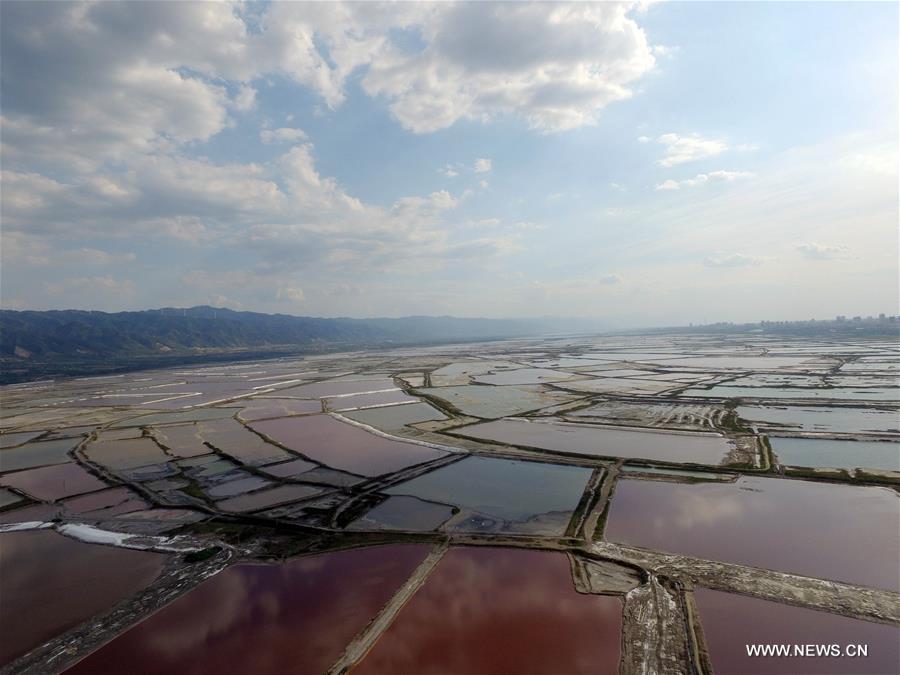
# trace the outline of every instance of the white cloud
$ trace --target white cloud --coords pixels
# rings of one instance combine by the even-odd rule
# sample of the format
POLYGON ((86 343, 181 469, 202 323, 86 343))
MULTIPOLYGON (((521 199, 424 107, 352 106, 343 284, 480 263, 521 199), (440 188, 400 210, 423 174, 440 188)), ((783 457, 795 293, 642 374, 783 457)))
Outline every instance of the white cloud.
POLYGON ((797 245, 796 248, 805 258, 813 260, 844 260, 850 258, 850 252, 848 247, 840 245, 826 245, 813 242, 805 242, 797 245))
POLYGON ((676 53, 680 51, 680 47, 676 46, 654 45, 652 49, 653 54, 660 57, 669 58, 673 58, 676 53))
POLYGON ((296 128, 283 127, 272 130, 268 129, 264 129, 260 131, 260 139, 264 144, 287 143, 293 143, 307 140, 307 134, 300 129, 296 128))
POLYGON ((707 173, 698 174, 693 178, 687 179, 680 181, 675 181, 670 179, 656 185, 655 190, 677 190, 683 187, 694 187, 717 182, 731 182, 738 179, 752 177, 753 173, 742 171, 732 171, 720 170, 707 173))
POLYGON ((664 167, 670 167, 684 163, 695 161, 719 155, 728 148, 724 141, 704 138, 696 134, 683 136, 673 133, 668 133, 658 137, 657 142, 665 146, 665 156, 656 163, 664 167))
POLYGON ((625 192, 626 188, 621 184, 616 182, 610 182, 609 184, 610 188, 620 192, 625 192))
POLYGON ((632 97, 629 85, 653 68, 655 61, 644 31, 629 14, 632 5, 615 3, 458 3, 439 3, 424 6, 419 31, 425 48, 411 52, 389 43, 372 64, 361 82, 368 93, 388 100, 392 114, 405 127, 417 133, 429 133, 449 126, 461 119, 485 121, 500 115, 511 114, 523 117, 531 128, 551 133, 595 123, 600 110, 610 103, 632 97))
POLYGON ((489 186, 489 182, 486 180, 483 180, 479 181, 479 186, 483 189, 487 189, 489 186))
POLYGON ((481 173, 490 172, 492 169, 492 160, 487 158, 479 158, 474 161, 473 169, 475 173, 481 173))
MULTIPOLYGON (((279 73, 317 93, 329 110, 343 103, 346 79, 357 69, 363 70, 363 88, 374 96, 384 97, 397 121, 415 132, 435 131, 464 118, 481 122, 506 113, 523 117, 535 130, 558 131, 594 123, 604 105, 632 96, 629 85, 653 67, 655 61, 643 30, 630 15, 632 4, 477 4, 275 3, 253 12, 233 3, 5 3, 2 31, 4 74, 3 151, 8 168, 20 164, 87 173, 141 153, 169 153, 189 144, 206 141, 233 124, 228 114, 247 112, 257 106, 254 81, 279 73), (423 48, 412 50, 396 41, 397 30, 417 33, 423 48)), ((261 134, 265 143, 303 141, 299 131, 272 130, 261 134)))
POLYGON ((237 93, 232 100, 231 107, 240 112, 248 112, 254 109, 256 105, 256 91, 252 86, 246 85, 241 85, 237 93))
POLYGON ((439 170, 444 176, 450 178, 458 176, 459 174, 458 170, 448 163, 445 167, 439 170))
POLYGON ((652 140, 650 137, 646 136, 640 136, 637 138, 638 142, 643 144, 648 143, 652 140))
POLYGON ((721 254, 705 258, 703 262, 705 266, 717 268, 733 268, 758 266, 765 262, 763 258, 737 253, 725 255, 721 254))

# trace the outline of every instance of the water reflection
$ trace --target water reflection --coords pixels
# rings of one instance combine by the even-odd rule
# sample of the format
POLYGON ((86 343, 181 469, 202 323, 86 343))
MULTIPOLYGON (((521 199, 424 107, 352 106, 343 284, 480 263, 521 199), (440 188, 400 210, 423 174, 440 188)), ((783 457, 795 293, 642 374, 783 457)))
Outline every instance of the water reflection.
POLYGON ((404 673, 452 675, 477 675, 481 673, 617 673, 621 634, 621 600, 616 597, 578 594, 574 589, 568 560, 562 553, 494 548, 461 548, 448 551, 422 588, 412 598, 354 673, 404 673))
POLYGON ((824 675, 829 673, 880 674, 895 672, 900 661, 900 631, 897 627, 872 623, 803 608, 711 590, 698 588, 694 593, 712 665, 716 673, 749 674, 757 673, 794 675, 809 674, 824 675), (868 645, 868 654, 865 658, 831 657, 748 657, 746 651, 747 644, 841 645, 868 645))
POLYGON ((495 529, 527 531, 537 528, 556 534, 562 534, 574 509, 578 503, 593 470, 580 467, 480 457, 470 457, 387 489, 389 494, 414 496, 425 500, 458 506, 476 514, 476 518, 457 524, 455 529, 495 529), (484 522, 490 519, 490 526, 484 522))
POLYGON ((826 407, 820 408, 793 406, 738 406, 736 410, 741 418, 754 421, 759 426, 765 428, 782 428, 808 431, 850 433, 900 433, 900 413, 895 410, 883 410, 879 409, 826 407))
POLYGON ((454 515, 454 509, 447 505, 427 502, 414 497, 402 496, 392 496, 369 511, 362 517, 350 524, 347 529, 356 530, 385 530, 431 531, 436 529, 454 515))
POLYGON ((278 442, 314 460, 344 471, 369 476, 379 475, 444 456, 444 452, 421 445, 399 442, 369 433, 357 427, 339 421, 327 415, 312 415, 303 417, 292 417, 256 422, 252 426, 278 442))
POLYGON ((0 452, 0 472, 4 472, 55 464, 64 463, 70 461, 69 452, 83 439, 79 438, 67 438, 27 443, 17 448, 5 449, 0 452))
POLYGON ((81 543, 51 531, 0 533, 0 596, 3 610, 0 615, 0 665, 6 663, 94 615, 107 609, 151 583, 159 573, 165 559, 163 555, 81 543))
POLYGON ((396 430, 408 425, 422 422, 447 419, 445 415, 427 403, 411 404, 376 408, 343 413, 344 416, 383 430, 396 430))
POLYGON ((371 620, 431 549, 422 545, 397 545, 338 552, 294 560, 278 565, 236 565, 216 575, 74 666, 70 673, 172 673, 322 673, 338 658, 347 644, 371 620))
POLYGON ((18 489, 39 500, 45 500, 49 501, 106 488, 107 485, 74 463, 68 463, 21 471, 3 475, 0 479, 0 484, 18 489))
POLYGON ((888 488, 851 486, 771 478, 743 477, 734 483, 680 483, 621 479, 617 483, 605 532, 607 540, 658 550, 894 590, 900 587, 896 571, 897 553, 900 548, 900 513, 897 494, 888 488))
POLYGON ((594 456, 653 459, 671 462, 687 462, 716 465, 721 463, 734 446, 722 436, 711 434, 643 431, 554 422, 534 422, 522 419, 504 419, 464 427, 455 432, 468 437, 563 452, 594 456))
POLYGON ((514 385, 501 387, 482 385, 466 385, 462 386, 443 386, 431 388, 424 388, 418 391, 424 394, 442 399, 464 414, 485 418, 498 418, 527 412, 575 400, 581 395, 551 390, 539 385, 514 385))
POLYGON ((774 437, 769 437, 773 451, 781 464, 789 466, 825 468, 844 468, 851 469, 860 468, 877 469, 900 472, 900 443, 888 442, 774 437))

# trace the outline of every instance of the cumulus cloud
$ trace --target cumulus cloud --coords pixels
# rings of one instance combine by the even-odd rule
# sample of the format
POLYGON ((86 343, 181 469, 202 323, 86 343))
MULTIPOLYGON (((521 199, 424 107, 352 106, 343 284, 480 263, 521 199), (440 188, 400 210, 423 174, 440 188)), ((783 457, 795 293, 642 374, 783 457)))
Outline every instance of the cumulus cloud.
POLYGON ((814 242, 805 242, 797 245, 796 248, 805 258, 812 260, 841 260, 850 258, 850 250, 846 246, 838 245, 827 245, 814 242))
MULTIPOLYGON (((164 279, 148 256, 173 248, 171 282, 177 287, 183 270, 197 267, 200 275, 189 280, 210 302, 224 287, 247 303, 316 298, 316 281, 282 285, 284 270, 352 271, 357 276, 388 270, 400 275, 514 253, 539 225, 523 221, 478 231, 457 227, 454 211, 486 183, 493 162, 470 154, 443 174, 465 173, 474 190, 406 194, 382 204, 365 201, 316 164, 316 147, 281 109, 271 113, 272 127, 260 131, 259 142, 274 146, 254 161, 224 154, 232 135, 260 122, 270 86, 303 86, 325 116, 343 104, 349 82, 357 83, 403 127, 418 134, 436 131, 462 121, 480 124, 499 118, 518 120, 538 132, 557 132, 597 123, 605 107, 635 95, 640 78, 654 68, 654 53, 632 3, 495 3, 274 3, 251 7, 241 3, 0 3, 4 101, 2 122, 4 262, 13 257, 9 242, 19 236, 27 253, 12 265, 74 263, 79 256, 89 269, 57 271, 44 289, 61 303, 78 304, 78 293, 107 293, 113 307, 117 292, 145 294, 144 288, 164 279), (203 259, 238 261, 246 273, 199 286, 213 270, 203 268, 203 259), (115 264, 135 262, 133 278, 153 283, 128 284, 115 264), (191 256, 191 244, 201 244, 209 256, 191 256)), ((600 275, 585 282, 592 288, 616 284, 616 275, 600 275)))
MULTIPOLYGON (((0 40, 4 70, 3 152, 7 161, 90 172, 107 162, 121 161, 137 153, 169 152, 187 144, 206 141, 230 125, 230 113, 247 113, 256 107, 255 81, 278 73, 314 91, 329 110, 343 103, 347 78, 359 68, 364 90, 388 103, 392 115, 405 127, 419 133, 441 129, 461 119, 485 121, 500 115, 519 115, 535 130, 558 131, 594 123, 603 106, 632 96, 630 85, 655 65, 652 50, 628 3, 581 4, 361 3, 274 3, 250 14, 241 3, 70 3, 3 3, 0 40), (396 37, 403 32, 416 33, 422 44, 414 49, 396 37)), ((263 143, 302 141, 298 131, 263 131, 263 143)))
POLYGON ((293 143, 303 141, 307 139, 307 135, 303 130, 296 128, 283 127, 275 129, 263 129, 260 133, 260 139, 264 144, 287 143, 293 143))
POLYGON ((523 117, 531 128, 551 133, 595 123, 599 113, 607 104, 632 97, 631 84, 654 67, 655 61, 644 31, 629 14, 633 5, 622 3, 441 3, 427 6, 419 26, 424 48, 410 51, 388 42, 361 81, 368 94, 386 98, 392 114, 403 126, 417 133, 432 132, 449 126, 461 119, 484 121, 506 113, 523 117))
POLYGON ((240 43, 244 26, 229 6, 201 3, 71 3, 3 3, 0 37, 4 67, 4 152, 14 160, 27 153, 32 160, 67 166, 74 162, 87 167, 121 159, 134 152, 157 150, 167 145, 207 140, 226 127, 229 106, 249 106, 249 89, 241 89, 233 102, 217 77, 223 74, 215 66, 229 46, 240 43))
POLYGON ((729 147, 723 140, 707 139, 696 134, 681 136, 675 133, 669 133, 658 136, 657 141, 665 147, 665 154, 663 158, 657 161, 658 166, 670 167, 719 155, 729 147))
POLYGON ((763 258, 737 253, 732 254, 720 254, 705 258, 703 262, 705 266, 716 268, 734 268, 759 266, 764 262, 763 258))
POLYGON ((655 190, 677 190, 683 187, 694 187, 717 182, 731 182, 738 179, 751 177, 753 173, 742 171, 730 171, 720 170, 707 173, 698 174, 693 178, 677 181, 669 179, 660 183, 655 186, 655 190))

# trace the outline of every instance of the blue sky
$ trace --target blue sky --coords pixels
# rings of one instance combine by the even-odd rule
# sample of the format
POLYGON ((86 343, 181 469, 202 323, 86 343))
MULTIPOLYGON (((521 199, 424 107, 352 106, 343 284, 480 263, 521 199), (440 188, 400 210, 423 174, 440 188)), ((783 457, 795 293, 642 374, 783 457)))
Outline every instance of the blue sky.
POLYGON ((898 311, 898 6, 894 3, 315 4, 3 2, 2 11, 2 305, 7 308, 77 308, 113 310, 205 304, 260 311, 329 316, 393 316, 423 314, 596 317, 615 327, 713 321, 801 318, 898 311))

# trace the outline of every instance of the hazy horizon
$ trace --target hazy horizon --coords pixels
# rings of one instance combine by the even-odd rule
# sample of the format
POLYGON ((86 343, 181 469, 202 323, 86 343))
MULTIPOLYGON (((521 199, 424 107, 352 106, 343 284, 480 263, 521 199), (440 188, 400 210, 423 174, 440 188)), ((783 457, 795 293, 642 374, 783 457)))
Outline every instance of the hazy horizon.
MULTIPOLYGON (((431 314, 403 315, 376 315, 352 317, 344 315, 315 315, 286 312, 257 312, 251 309, 237 309, 207 305, 173 306, 164 307, 138 308, 117 311, 124 312, 176 312, 197 309, 210 309, 214 311, 230 311, 257 313, 271 315, 275 314, 297 318, 325 319, 386 320, 397 319, 450 319, 472 321, 548 322, 557 321, 565 324, 559 330, 564 334, 582 331, 616 332, 711 326, 724 323, 732 323, 737 326, 742 325, 752 325, 764 322, 795 322, 818 321, 826 322, 835 320, 838 316, 797 316, 785 319, 774 319, 762 317, 745 321, 722 321, 714 319, 706 321, 663 324, 650 323, 630 325, 617 322, 617 317, 585 317, 556 315, 493 317, 470 315, 437 315, 431 314)), ((19 309, 11 311, 73 311, 115 313, 105 310, 87 309, 75 307, 61 307, 42 310, 19 309)), ((871 315, 853 314, 842 315, 849 322, 858 317, 862 319, 876 319, 881 314, 892 316, 890 312, 879 312, 871 315)))
POLYGON ((386 317, 416 315, 523 319, 557 317, 602 321, 609 329, 893 314, 898 308, 898 7, 896 3, 426 4, 32 3, 2 2, 2 307, 8 309, 79 308, 107 311, 202 305, 302 316, 386 317))

